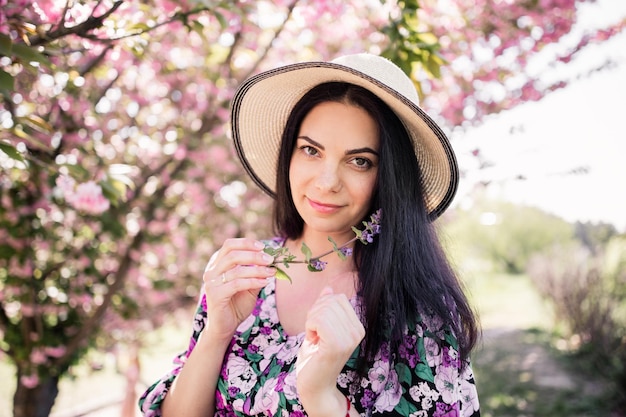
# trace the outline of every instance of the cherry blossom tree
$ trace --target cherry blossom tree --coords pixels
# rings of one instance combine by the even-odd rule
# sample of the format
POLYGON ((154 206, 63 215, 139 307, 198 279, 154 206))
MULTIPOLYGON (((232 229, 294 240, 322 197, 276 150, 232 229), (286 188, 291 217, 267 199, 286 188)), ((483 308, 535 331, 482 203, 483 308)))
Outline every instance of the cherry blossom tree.
MULTIPOLYGON (((281 64, 310 59, 330 59, 341 53, 368 51, 388 56, 414 77, 429 110, 450 127, 479 122, 484 115, 537 99, 564 83, 543 86, 526 70, 526 62, 548 45, 558 43, 577 21, 576 0, 504 2, 458 0, 440 1, 319 0, 241 1, 197 0, 152 0, 146 1, 0 0, 0 316, 1 350, 16 365, 18 382, 14 398, 14 416, 47 415, 58 392, 58 380, 93 347, 108 347, 117 341, 135 341, 163 320, 164 313, 194 301, 208 256, 229 236, 268 236, 267 215, 271 202, 249 183, 234 157, 228 135, 229 102, 236 86, 251 74, 281 64)), ((557 59, 567 61, 588 44, 605 39, 622 30, 620 24, 584 35, 557 59)))

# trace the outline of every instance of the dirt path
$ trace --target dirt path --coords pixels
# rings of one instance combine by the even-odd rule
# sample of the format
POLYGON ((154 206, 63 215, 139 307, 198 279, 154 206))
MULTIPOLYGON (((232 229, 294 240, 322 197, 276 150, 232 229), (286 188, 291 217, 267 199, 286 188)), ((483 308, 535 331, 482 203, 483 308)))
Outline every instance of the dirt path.
POLYGON ((558 359, 544 344, 544 336, 539 332, 507 328, 485 329, 482 342, 474 355, 474 366, 484 417, 492 416, 497 417, 528 416, 609 417, 610 413, 597 409, 598 396, 602 393, 602 386, 597 382, 581 376, 577 374, 558 359))

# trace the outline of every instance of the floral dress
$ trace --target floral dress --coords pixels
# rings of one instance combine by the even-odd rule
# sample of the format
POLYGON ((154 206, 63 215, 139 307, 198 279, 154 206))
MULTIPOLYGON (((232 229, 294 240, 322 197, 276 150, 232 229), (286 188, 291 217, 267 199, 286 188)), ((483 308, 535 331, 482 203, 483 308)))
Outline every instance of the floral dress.
MULTIPOLYGON (((470 366, 463 367, 458 357, 456 339, 436 323, 430 322, 427 331, 421 322, 414 328, 406 330, 404 340, 396 356, 391 355, 387 345, 383 345, 374 360, 368 364, 369 373, 361 378, 355 369, 359 348, 354 352, 337 379, 337 388, 351 400, 354 407, 362 416, 375 415, 426 417, 480 416, 475 384, 470 366)), ((227 351, 218 382, 216 394, 216 416, 307 416, 297 398, 295 365, 298 352, 305 334, 287 335, 280 324, 276 309, 275 286, 276 282, 274 278, 261 290, 252 314, 240 324, 227 351)), ((161 416, 160 407, 165 396, 195 345, 206 324, 206 296, 202 294, 194 319, 192 336, 187 351, 177 357, 174 369, 148 388, 139 401, 140 408, 146 417, 161 416)), ((358 313, 359 307, 356 296, 350 301, 358 313)))

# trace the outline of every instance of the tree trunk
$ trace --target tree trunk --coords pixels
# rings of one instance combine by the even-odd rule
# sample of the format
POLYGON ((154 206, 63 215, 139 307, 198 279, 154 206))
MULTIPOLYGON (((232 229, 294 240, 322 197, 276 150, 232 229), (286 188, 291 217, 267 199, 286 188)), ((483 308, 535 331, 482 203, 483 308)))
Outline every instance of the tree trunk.
POLYGON ((40 378, 39 384, 32 388, 28 388, 21 383, 22 372, 18 369, 17 382, 17 387, 14 396, 13 405, 14 417, 48 417, 50 413, 59 392, 58 387, 59 378, 49 376, 40 378))

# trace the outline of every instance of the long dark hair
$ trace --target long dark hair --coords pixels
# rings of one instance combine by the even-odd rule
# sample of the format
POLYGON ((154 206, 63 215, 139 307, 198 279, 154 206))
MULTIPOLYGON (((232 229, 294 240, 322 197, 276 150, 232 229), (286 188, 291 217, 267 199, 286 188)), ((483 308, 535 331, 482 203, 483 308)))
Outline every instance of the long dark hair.
POLYGON ((378 208, 382 209, 381 231, 372 244, 355 246, 354 255, 359 277, 358 292, 363 302, 366 333, 361 359, 372 360, 384 342, 389 342, 393 353, 402 341, 404 328, 416 324, 421 316, 435 317, 443 322, 458 340, 460 357, 464 364, 478 338, 478 325, 457 277, 450 265, 440 243, 425 205, 419 164, 411 140, 399 118, 382 100, 364 88, 346 83, 330 82, 316 86, 305 94, 294 107, 284 129, 278 162, 274 224, 277 233, 289 239, 296 239, 301 236, 304 224, 293 203, 289 180, 289 166, 301 123, 307 114, 318 104, 330 101, 347 103, 365 109, 377 123, 380 137, 379 162, 377 182, 371 201, 370 213, 378 208), (388 326, 392 316, 394 325, 388 326))

